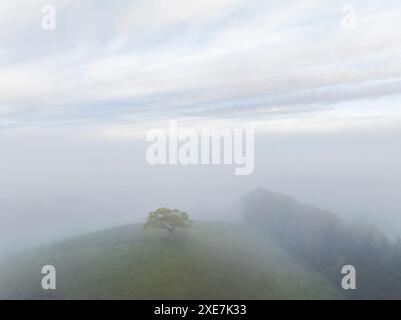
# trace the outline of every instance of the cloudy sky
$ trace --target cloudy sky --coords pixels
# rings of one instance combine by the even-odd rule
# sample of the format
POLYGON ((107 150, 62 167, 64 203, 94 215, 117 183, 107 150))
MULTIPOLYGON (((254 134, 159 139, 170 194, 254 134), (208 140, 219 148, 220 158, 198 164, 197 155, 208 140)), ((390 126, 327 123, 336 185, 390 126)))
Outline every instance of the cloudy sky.
POLYGON ((323 1, 209 0, 202 1, 164 0, 107 1, 103 0, 2 0, 0 6, 0 130, 67 126, 84 128, 102 136, 123 137, 146 127, 153 127, 158 120, 173 118, 194 122, 253 125, 262 130, 322 130, 368 126, 398 126, 401 119, 401 42, 399 38, 401 26, 401 4, 396 0, 373 1, 323 1), (51 4, 56 10, 56 30, 42 30, 43 6, 51 4))
POLYGON ((0 0, 0 251, 24 246, 114 225, 143 220, 147 212, 161 206, 177 207, 189 211, 195 218, 206 217, 219 219, 242 194, 260 186, 294 196, 300 200, 332 211, 347 219, 366 218, 394 237, 401 236, 401 141, 401 4, 399 0, 326 1, 208 0, 0 0), (231 167, 150 167, 145 160, 146 145, 143 136, 147 129, 166 126, 169 119, 178 120, 181 126, 252 127, 256 129, 255 174, 245 177, 235 177, 231 167), (42 29, 43 9, 52 4, 56 11, 56 30, 42 29))

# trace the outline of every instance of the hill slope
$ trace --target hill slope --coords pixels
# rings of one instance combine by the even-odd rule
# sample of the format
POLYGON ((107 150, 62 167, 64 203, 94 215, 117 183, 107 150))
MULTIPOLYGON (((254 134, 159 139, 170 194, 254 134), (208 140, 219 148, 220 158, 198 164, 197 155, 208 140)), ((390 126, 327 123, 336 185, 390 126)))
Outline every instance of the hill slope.
POLYGON ((225 224, 196 224, 192 229, 178 235, 170 242, 163 232, 153 231, 143 231, 140 225, 131 225, 97 232, 27 252, 0 264, 0 298, 55 299, 259 299, 338 298, 338 292, 315 270, 308 269, 264 237, 256 235, 245 227, 225 224), (57 272, 57 290, 45 291, 41 289, 41 267, 46 264, 55 265, 57 272))

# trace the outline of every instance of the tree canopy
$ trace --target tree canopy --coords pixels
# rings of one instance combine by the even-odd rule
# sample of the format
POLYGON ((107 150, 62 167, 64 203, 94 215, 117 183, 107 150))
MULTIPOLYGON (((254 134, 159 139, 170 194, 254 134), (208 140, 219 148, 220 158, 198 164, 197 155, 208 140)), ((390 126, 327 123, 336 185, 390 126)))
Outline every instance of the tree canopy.
POLYGON ((176 228, 181 228, 185 229, 191 226, 192 222, 189 218, 188 213, 180 211, 176 209, 160 208, 155 211, 150 212, 144 225, 144 229, 151 228, 157 228, 164 229, 170 232, 170 235, 172 235, 176 228))

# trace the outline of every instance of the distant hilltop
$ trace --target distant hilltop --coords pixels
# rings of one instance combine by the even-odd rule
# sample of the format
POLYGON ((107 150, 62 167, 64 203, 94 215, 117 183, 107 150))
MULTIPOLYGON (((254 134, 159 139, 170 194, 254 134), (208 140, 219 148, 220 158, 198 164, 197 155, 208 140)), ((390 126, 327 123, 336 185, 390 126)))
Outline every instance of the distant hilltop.
POLYGON ((384 235, 373 225, 361 224, 348 224, 333 213, 309 205, 303 204, 291 197, 270 191, 264 188, 259 188, 241 197, 242 215, 245 222, 276 241, 282 247, 316 268, 335 283, 339 282, 339 271, 344 264, 354 265, 358 273, 359 289, 351 292, 346 292, 353 298, 401 298, 401 248, 400 241, 391 244, 384 235), (386 290, 379 290, 376 288, 385 286, 386 290))

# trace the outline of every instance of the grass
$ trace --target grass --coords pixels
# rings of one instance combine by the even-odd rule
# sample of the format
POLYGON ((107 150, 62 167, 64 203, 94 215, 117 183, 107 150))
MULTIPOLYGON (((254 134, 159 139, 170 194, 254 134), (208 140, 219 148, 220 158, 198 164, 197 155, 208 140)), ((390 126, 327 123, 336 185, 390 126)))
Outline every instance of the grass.
POLYGON ((306 267, 267 239, 240 225, 196 223, 190 230, 176 234, 173 240, 168 240, 168 235, 161 231, 143 231, 141 225, 131 225, 97 232, 26 252, 0 263, 0 299, 194 299, 330 299, 339 297, 337 290, 331 286, 327 280, 316 271, 306 267), (57 290, 44 291, 41 287, 41 267, 46 264, 55 265, 57 272, 57 290))

